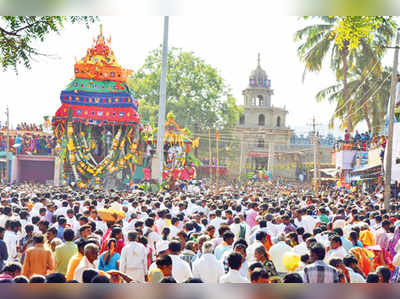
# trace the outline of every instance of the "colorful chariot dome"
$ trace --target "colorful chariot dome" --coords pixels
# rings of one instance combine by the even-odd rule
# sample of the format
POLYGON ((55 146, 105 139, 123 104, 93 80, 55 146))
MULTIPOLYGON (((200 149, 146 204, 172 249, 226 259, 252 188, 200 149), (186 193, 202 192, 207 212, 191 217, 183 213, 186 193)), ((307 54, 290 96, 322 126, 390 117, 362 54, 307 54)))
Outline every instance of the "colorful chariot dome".
POLYGON ((138 102, 134 97, 127 85, 127 78, 132 72, 132 70, 125 69, 119 65, 113 52, 110 46, 111 42, 111 37, 106 41, 102 33, 102 27, 100 24, 100 33, 94 42, 94 46, 87 50, 86 56, 74 64, 75 79, 61 93, 60 98, 62 105, 57 111, 53 121, 55 123, 66 120, 69 108, 72 108, 73 121, 81 121, 87 124, 95 124, 99 125, 108 124, 127 124, 139 123, 138 102))

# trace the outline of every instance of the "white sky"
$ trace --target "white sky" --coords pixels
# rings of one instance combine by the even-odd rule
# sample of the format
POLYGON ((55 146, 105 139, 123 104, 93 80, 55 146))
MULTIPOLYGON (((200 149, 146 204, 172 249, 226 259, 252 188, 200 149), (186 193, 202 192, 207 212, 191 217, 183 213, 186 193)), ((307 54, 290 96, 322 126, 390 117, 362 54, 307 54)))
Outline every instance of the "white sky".
MULTIPOLYGON (((238 104, 242 103, 242 90, 247 87, 249 74, 257 65, 257 52, 261 53, 261 64, 272 81, 274 93, 271 103, 275 106, 286 106, 289 112, 287 122, 289 126, 304 133, 314 114, 318 123, 327 124, 334 109, 329 103, 316 103, 315 95, 319 90, 335 83, 334 75, 330 72, 328 64, 319 74, 308 74, 304 83, 301 81, 304 68, 296 53, 297 44, 292 40, 296 30, 303 27, 305 23, 296 17, 280 16, 230 16, 210 16, 170 17, 169 36, 169 45, 191 51, 219 70, 220 74, 231 88, 238 104)), ((57 55, 57 59, 40 58, 37 62, 33 62, 31 71, 20 66, 18 76, 12 70, 0 73, 0 82, 2 82, 0 108, 3 112, 5 105, 9 105, 12 125, 21 121, 41 123, 44 115, 53 115, 60 105, 59 94, 73 78, 73 66, 75 58, 80 59, 92 44, 92 40, 98 33, 99 27, 96 23, 88 30, 80 25, 68 25, 60 35, 53 35, 40 44, 39 48, 42 52, 57 55)), ((162 43, 163 17, 120 16, 122 17, 101 17, 105 36, 112 35, 112 47, 120 64, 135 71, 141 66, 149 52, 162 43)), ((0 119, 4 121, 4 113, 1 113, 0 119)))

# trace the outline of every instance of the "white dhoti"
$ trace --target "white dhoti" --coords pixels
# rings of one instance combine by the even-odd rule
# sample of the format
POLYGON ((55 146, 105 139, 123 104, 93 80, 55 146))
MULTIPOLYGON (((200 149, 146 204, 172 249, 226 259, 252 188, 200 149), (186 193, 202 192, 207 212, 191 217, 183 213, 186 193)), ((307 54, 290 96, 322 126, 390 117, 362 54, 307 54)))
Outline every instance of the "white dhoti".
POLYGON ((126 274, 132 278, 137 282, 144 283, 145 281, 145 272, 143 268, 127 268, 126 274))

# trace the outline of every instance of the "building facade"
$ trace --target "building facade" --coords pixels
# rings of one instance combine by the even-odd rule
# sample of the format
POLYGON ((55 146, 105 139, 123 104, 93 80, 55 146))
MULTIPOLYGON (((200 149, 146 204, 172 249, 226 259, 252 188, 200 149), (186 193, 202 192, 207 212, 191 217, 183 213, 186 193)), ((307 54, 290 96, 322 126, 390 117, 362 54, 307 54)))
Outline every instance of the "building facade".
POLYGON ((296 170, 299 159, 299 153, 289 145, 293 131, 289 127, 286 122, 288 111, 283 107, 275 107, 272 103, 272 99, 273 91, 271 87, 271 81, 268 77, 266 72, 262 69, 259 55, 256 69, 251 72, 247 88, 243 90, 244 103, 243 108, 243 112, 239 119, 236 129, 236 133, 241 141, 240 167, 239 172, 243 173, 249 170, 268 170, 275 176, 280 176, 288 178, 296 178, 296 170))

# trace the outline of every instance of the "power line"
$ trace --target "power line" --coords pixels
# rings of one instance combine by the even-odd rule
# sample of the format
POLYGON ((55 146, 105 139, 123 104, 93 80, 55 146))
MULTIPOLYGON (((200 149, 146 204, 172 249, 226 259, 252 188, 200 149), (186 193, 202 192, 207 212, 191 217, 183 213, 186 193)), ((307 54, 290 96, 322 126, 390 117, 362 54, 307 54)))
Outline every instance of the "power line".
POLYGON ((361 110, 373 97, 383 86, 386 81, 391 77, 391 73, 381 84, 374 92, 371 96, 369 96, 367 100, 356 110, 345 117, 342 121, 346 120, 354 114, 361 110))
MULTIPOLYGON (((374 67, 369 70, 368 74, 366 74, 363 80, 359 85, 356 90, 352 93, 353 95, 357 93, 359 89, 365 83, 368 76, 376 67, 380 61, 381 60, 377 60, 377 61, 374 66, 374 67)), ((343 105, 336 109, 334 113, 335 114, 337 113, 344 108, 351 99, 352 101, 352 97, 350 95, 349 97, 343 105)))

